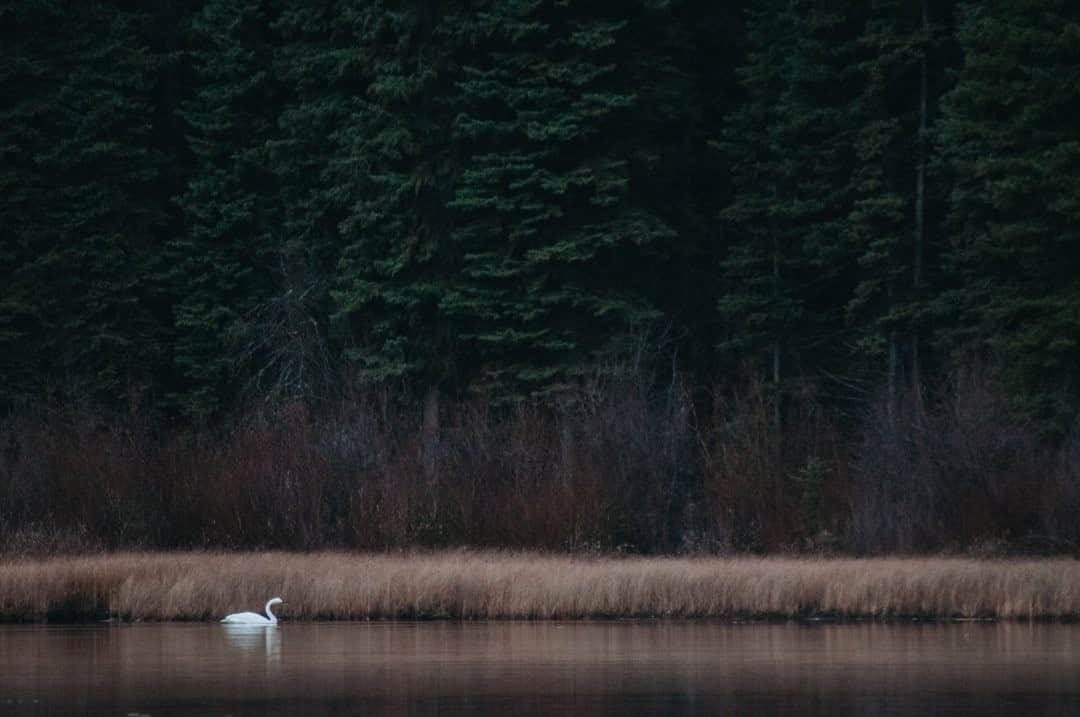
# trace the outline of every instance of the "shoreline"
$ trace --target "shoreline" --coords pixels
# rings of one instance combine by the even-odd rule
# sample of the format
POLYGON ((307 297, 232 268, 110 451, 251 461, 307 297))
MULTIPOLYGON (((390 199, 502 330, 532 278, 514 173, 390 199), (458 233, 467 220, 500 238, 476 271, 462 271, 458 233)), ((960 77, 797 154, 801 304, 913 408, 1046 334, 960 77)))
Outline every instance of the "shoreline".
POLYGON ((877 558, 709 557, 585 557, 513 552, 462 550, 399 554, 248 552, 109 553, 103 555, 0 559, 0 622, 211 621, 238 610, 260 610, 269 597, 280 595, 288 601, 276 611, 284 621, 355 620, 553 620, 698 619, 734 621, 943 621, 966 620, 1071 621, 1080 620, 1080 561, 1073 559, 982 559, 943 557, 877 558))

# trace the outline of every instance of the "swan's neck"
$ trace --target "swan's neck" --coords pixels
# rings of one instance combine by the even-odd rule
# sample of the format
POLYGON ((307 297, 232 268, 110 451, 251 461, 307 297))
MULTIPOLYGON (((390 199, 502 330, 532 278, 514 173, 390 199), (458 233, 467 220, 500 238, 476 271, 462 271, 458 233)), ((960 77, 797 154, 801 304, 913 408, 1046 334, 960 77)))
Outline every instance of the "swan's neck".
POLYGON ((265 611, 271 623, 277 623, 277 617, 273 614, 272 609, 272 602, 268 602, 265 607, 265 611))

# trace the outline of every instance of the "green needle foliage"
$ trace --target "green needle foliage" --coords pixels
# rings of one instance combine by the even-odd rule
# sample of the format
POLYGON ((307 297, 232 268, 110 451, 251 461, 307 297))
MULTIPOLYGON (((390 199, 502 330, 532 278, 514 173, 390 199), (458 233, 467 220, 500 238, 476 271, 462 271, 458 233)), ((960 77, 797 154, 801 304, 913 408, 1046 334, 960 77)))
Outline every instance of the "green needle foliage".
POLYGON ((760 348, 768 353, 767 364, 774 382, 783 381, 789 361, 827 363, 835 343, 843 298, 848 290, 847 272, 851 254, 844 234, 855 191, 852 154, 858 115, 852 108, 858 87, 857 65, 850 33, 846 16, 816 8, 813 3, 779 1, 755 5, 748 22, 749 62, 737 71, 747 96, 728 124, 720 146, 733 164, 734 199, 721 215, 731 226, 724 245, 723 282, 717 307, 731 329, 724 348, 738 352, 760 348))
POLYGON ((947 260, 955 285, 939 297, 939 308, 948 319, 945 335, 960 353, 995 357, 1005 364, 1019 402, 1037 415, 1060 425, 1075 416, 1080 374, 1080 284, 1080 129, 1075 120, 1080 104, 1080 9, 1073 3, 1049 0, 1026 2, 1000 0, 961 6, 957 33, 965 58, 955 77, 955 86, 945 99, 939 143, 950 179, 949 215, 951 242, 947 260))
POLYGON ((639 98, 619 70, 621 58, 634 55, 634 30, 626 20, 583 9, 524 1, 494 3, 470 17, 461 31, 470 48, 451 100, 454 110, 453 141, 461 166, 448 207, 453 213, 452 249, 459 267, 440 303, 440 310, 460 322, 463 352, 477 368, 476 378, 486 391, 505 396, 546 394, 563 390, 586 372, 611 341, 660 316, 641 288, 650 254, 662 254, 678 235, 659 215, 631 201, 630 155, 639 98))
POLYGON ((636 0, 609 6, 568 1, 206 0, 197 3, 92 0, 78 4, 0 1, 0 400, 6 413, 47 400, 95 402, 110 409, 150 405, 184 421, 219 425, 256 406, 332 403, 352 386, 399 386, 414 395, 482 396, 495 402, 563 401, 642 336, 661 336, 665 359, 689 384, 730 389, 752 373, 775 382, 773 424, 785 422, 785 400, 813 395, 829 406, 873 397, 941 394, 974 365, 1005 373, 1014 407, 1059 432, 1076 419, 1078 350, 1077 216, 1077 11, 1062 0, 943 3, 920 0, 709 2, 702 0, 636 0))
POLYGON ((0 314, 1 398, 33 400, 53 394, 95 401, 139 402, 152 392, 168 353, 169 297, 163 293, 161 235, 168 198, 159 193, 163 154, 155 147, 151 124, 156 58, 148 51, 149 16, 125 3, 82 3, 67 7, 50 1, 0 3, 0 90, 4 98, 0 116, 0 221, 0 281, 3 285, 0 314))
MULTIPOLYGON (((342 206, 337 223, 340 239, 340 259, 335 279, 335 319, 346 339, 345 353, 355 378, 366 383, 400 380, 426 387, 454 377, 454 327, 437 307, 454 267, 448 242, 449 220, 447 206, 455 163, 449 147, 450 115, 444 99, 452 85, 452 41, 447 36, 450 20, 427 3, 346 3, 338 20, 349 27, 356 88, 339 96, 345 118, 329 136, 332 157, 325 169, 330 196, 342 206)), ((442 12, 453 13, 453 4, 442 12)))
POLYGON ((276 235, 284 230, 276 177, 268 165, 266 147, 277 135, 276 116, 284 93, 272 71, 273 46, 269 27, 279 10, 277 3, 255 1, 243 3, 209 0, 191 19, 189 31, 196 86, 181 112, 189 128, 189 144, 196 158, 195 171, 184 192, 177 199, 186 220, 187 230, 176 237, 170 248, 173 279, 179 296, 175 309, 177 335, 174 357, 184 390, 176 399, 184 411, 198 420, 209 420, 231 405, 233 372, 227 336, 239 320, 273 292, 268 270, 273 264, 276 235))

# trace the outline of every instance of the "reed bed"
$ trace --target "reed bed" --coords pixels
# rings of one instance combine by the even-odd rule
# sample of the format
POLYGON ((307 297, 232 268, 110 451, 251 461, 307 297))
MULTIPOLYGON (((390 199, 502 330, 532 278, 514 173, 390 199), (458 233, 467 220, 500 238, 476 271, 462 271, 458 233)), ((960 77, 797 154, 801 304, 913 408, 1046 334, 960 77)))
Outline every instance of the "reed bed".
POLYGON ((454 551, 413 554, 285 553, 133 553, 0 561, 0 618, 10 620, 68 620, 112 618, 124 620, 211 620, 236 610, 259 609, 269 596, 282 595, 287 601, 280 614, 287 620, 427 619, 738 618, 982 618, 1017 620, 1066 620, 1080 618, 1080 561, 1064 559, 1032 560, 982 560, 955 558, 870 559, 572 557, 522 553, 454 551))

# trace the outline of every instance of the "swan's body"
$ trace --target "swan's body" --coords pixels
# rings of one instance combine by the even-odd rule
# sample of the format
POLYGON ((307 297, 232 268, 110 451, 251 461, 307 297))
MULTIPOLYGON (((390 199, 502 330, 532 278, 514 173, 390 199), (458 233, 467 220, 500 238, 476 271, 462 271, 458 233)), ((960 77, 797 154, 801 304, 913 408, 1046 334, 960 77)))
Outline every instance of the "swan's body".
POLYGON ((266 616, 251 612, 234 613, 226 616, 221 622, 224 623, 250 625, 275 625, 279 622, 271 610, 273 605, 285 603, 281 598, 275 597, 268 601, 265 606, 266 616))

